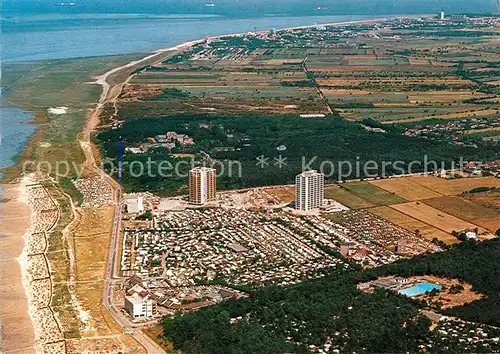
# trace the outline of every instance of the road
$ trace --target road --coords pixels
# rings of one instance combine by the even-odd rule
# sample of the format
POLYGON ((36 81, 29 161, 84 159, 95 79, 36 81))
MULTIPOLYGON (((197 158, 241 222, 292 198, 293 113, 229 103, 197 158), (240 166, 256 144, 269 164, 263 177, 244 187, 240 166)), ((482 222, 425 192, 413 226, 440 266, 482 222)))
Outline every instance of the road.
MULTIPOLYGON (((157 344, 142 332, 138 326, 133 326, 128 318, 113 306, 113 297, 114 286, 121 280, 116 274, 119 248, 121 224, 121 188, 113 178, 106 174, 97 166, 94 154, 98 154, 98 150, 92 148, 90 135, 98 127, 100 115, 104 106, 109 103, 115 104, 126 82, 130 79, 130 75, 119 82, 115 82, 123 70, 126 73, 146 64, 152 65, 163 60, 167 57, 173 55, 175 51, 186 49, 191 45, 202 41, 197 40, 169 48, 163 49, 141 59, 111 70, 99 77, 96 83, 102 86, 103 90, 98 105, 90 116, 82 133, 79 137, 79 141, 85 156, 85 166, 86 171, 95 173, 103 177, 103 182, 112 186, 114 192, 115 210, 104 281, 104 290, 103 303, 119 326, 120 326, 151 354, 166 353, 157 344)), ((327 108, 331 114, 331 108, 326 104, 327 108)), ((115 105, 115 115, 118 110, 115 105)), ((327 100, 322 96, 325 102, 327 100)))
POLYGON ((116 194, 117 203, 114 216, 112 235, 109 248, 108 259, 104 281, 104 297, 103 302, 105 306, 109 311, 116 322, 121 327, 146 349, 148 353, 155 354, 165 353, 166 352, 138 328, 133 328, 131 323, 128 318, 124 316, 121 312, 114 307, 113 302, 114 285, 122 278, 115 276, 116 266, 119 258, 117 257, 119 250, 120 233, 121 225, 121 205, 120 201, 121 197, 121 192, 119 188, 116 194))
MULTIPOLYGON (((116 206, 113 220, 113 224, 111 237, 107 260, 106 272, 104 279, 104 297, 103 301, 104 305, 108 310, 117 324, 123 328, 125 332, 129 333, 133 338, 145 348, 148 353, 153 354, 167 353, 140 330, 136 328, 132 328, 131 323, 121 312, 114 307, 113 300, 114 286, 121 278, 116 276, 117 263, 119 259, 118 254, 120 249, 119 244, 120 240, 121 220, 122 215, 121 211, 121 189, 114 180, 109 182, 114 186, 116 206)), ((111 179, 111 177, 107 176, 107 178, 111 179)))
POLYGON ((121 67, 112 70, 99 77, 96 83, 100 84, 104 88, 97 106, 90 116, 84 129, 79 138, 79 141, 85 156, 85 161, 84 166, 87 172, 94 173, 100 175, 103 183, 109 184, 112 188, 114 192, 115 212, 113 220, 112 230, 104 279, 104 290, 103 303, 110 313, 118 325, 122 327, 124 331, 130 335, 151 354, 162 354, 166 353, 157 343, 143 333, 138 326, 134 326, 127 317, 114 307, 113 302, 113 293, 115 284, 121 279, 116 276, 120 237, 121 223, 121 187, 114 179, 99 168, 96 163, 96 157, 93 153, 98 153, 98 150, 92 148, 90 136, 92 131, 99 125, 100 115, 104 106, 109 103, 115 103, 123 87, 130 77, 129 76, 121 82, 110 84, 108 81, 113 74, 117 74, 124 70, 130 71, 135 67, 151 61, 158 62, 164 60, 166 55, 173 49, 183 49, 186 45, 184 45, 166 49, 155 53, 141 60, 132 62, 121 67))
POLYGON ((105 306, 110 312, 113 318, 116 322, 119 325, 128 333, 147 350, 148 353, 155 354, 166 353, 161 347, 147 336, 138 328, 134 328, 129 319, 113 306, 114 288, 115 284, 119 282, 121 278, 115 275, 119 258, 117 256, 120 248, 119 248, 121 224, 121 191, 119 188, 116 194, 117 203, 114 216, 112 235, 108 255, 108 260, 104 282, 104 297, 103 302, 105 306))

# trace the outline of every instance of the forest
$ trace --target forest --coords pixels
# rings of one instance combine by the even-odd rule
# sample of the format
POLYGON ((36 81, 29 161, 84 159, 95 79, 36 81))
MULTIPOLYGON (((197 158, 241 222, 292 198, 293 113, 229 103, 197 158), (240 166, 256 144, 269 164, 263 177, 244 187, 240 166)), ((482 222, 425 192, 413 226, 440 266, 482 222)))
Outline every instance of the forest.
MULTIPOLYGON (((218 188, 223 189, 288 184, 293 183, 295 175, 301 172, 304 168, 319 169, 331 180, 368 177, 384 173, 390 175, 405 172, 422 172, 425 156, 428 161, 444 162, 446 167, 463 157, 469 160, 488 160, 498 155, 495 147, 486 145, 478 149, 467 147, 459 147, 446 142, 407 137, 395 126, 386 127, 387 133, 367 132, 361 124, 347 121, 336 115, 319 118, 302 118, 296 115, 268 116, 247 114, 243 115, 175 115, 167 117, 129 119, 118 129, 101 131, 96 137, 104 156, 116 163, 119 150, 121 135, 125 147, 137 147, 151 137, 171 131, 186 134, 194 138, 195 144, 183 147, 178 145, 171 153, 195 153, 198 161, 203 157, 212 161, 236 161, 239 167, 236 172, 219 174, 218 188), (256 166, 257 158, 262 156, 267 158, 265 165, 256 166), (276 160, 280 155, 285 163, 278 167, 276 160), (367 161, 372 161, 365 171, 363 167, 367 161), (361 167, 356 171, 357 164, 361 167)), ((168 179, 143 175, 138 178, 132 177, 128 170, 123 170, 123 182, 127 191, 140 191, 147 190, 164 195, 178 194, 186 181, 185 177, 177 176, 168 179)), ((124 162, 143 161, 150 159, 156 163, 164 161, 174 164, 183 159, 171 157, 166 149, 150 149, 144 154, 125 153, 124 162)))
POLYGON ((344 274, 333 274, 324 278, 305 282, 285 288, 273 287, 261 289, 251 293, 250 297, 237 300, 231 300, 194 312, 163 319, 164 336, 173 341, 175 347, 189 353, 308 353, 311 345, 319 346, 330 340, 332 346, 343 352, 371 353, 378 352, 420 352, 419 345, 433 342, 433 351, 446 352, 446 347, 441 347, 429 330, 430 320, 418 312, 425 305, 420 301, 410 299, 385 290, 378 289, 372 294, 366 294, 355 288, 358 282, 372 280, 378 277, 391 274, 403 276, 422 275, 436 275, 461 279, 471 283, 474 289, 484 294, 485 298, 460 307, 449 309, 443 313, 465 319, 499 326, 500 316, 500 241, 492 240, 484 243, 464 242, 444 252, 426 255, 374 269, 357 271, 344 274))

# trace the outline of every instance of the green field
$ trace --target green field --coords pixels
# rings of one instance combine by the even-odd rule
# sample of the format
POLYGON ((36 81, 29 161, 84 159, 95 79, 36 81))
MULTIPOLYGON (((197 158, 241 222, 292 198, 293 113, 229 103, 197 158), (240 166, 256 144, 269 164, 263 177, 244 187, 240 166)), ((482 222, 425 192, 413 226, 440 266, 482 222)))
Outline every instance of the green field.
POLYGON ((382 206, 402 203, 406 202, 406 200, 388 192, 371 184, 367 182, 355 182, 351 183, 346 183, 341 185, 340 187, 346 190, 355 196, 360 198, 364 200, 373 205, 382 206))
MULTIPOLYGON (((3 101, 4 106, 13 106, 34 112, 37 123, 41 123, 42 130, 37 133, 29 150, 19 157, 22 161, 26 159, 49 162, 54 167, 57 161, 66 161, 80 165, 83 161, 83 154, 77 141, 77 136, 82 130, 88 115, 97 104, 102 90, 100 86, 92 83, 95 77, 121 64, 127 63, 144 55, 128 55, 65 60, 45 61, 26 64, 4 64, 2 73, 3 101), (48 113, 47 109, 52 107, 68 107, 67 114, 57 115, 48 113)), ((14 166, 6 170, 6 180, 16 177, 20 171, 20 166, 14 166)))
POLYGON ((293 100, 298 99, 308 99, 311 97, 318 100, 319 98, 315 90, 311 88, 301 89, 293 87, 224 87, 183 87, 184 90, 189 92, 199 98, 210 98, 218 100, 231 99, 235 100, 260 99, 264 100, 273 99, 293 100))
POLYGON ((345 189, 338 186, 330 186, 325 188, 325 199, 331 199, 335 200, 344 205, 352 209, 361 209, 373 207, 374 205, 366 200, 355 195, 349 191, 345 189))
POLYGON ((377 105, 373 108, 368 109, 364 108, 349 108, 345 110, 344 115, 346 118, 360 120, 367 118, 372 118, 382 122, 395 120, 402 121, 409 119, 428 117, 430 118, 453 113, 461 113, 465 111, 469 111, 477 108, 478 107, 463 105, 455 106, 430 105, 425 107, 411 106, 406 107, 378 106, 377 105))
MULTIPOLYGON (((78 167, 83 163, 84 157, 77 139, 85 124, 89 114, 95 107, 101 95, 101 86, 92 83, 97 76, 113 68, 136 59, 144 55, 130 55, 67 60, 60 60, 22 64, 6 64, 3 68, 2 86, 4 86, 3 97, 3 105, 14 106, 33 112, 41 128, 34 136, 30 145, 19 158, 19 163, 28 159, 49 163, 53 169, 56 163, 65 161, 78 167), (49 114, 47 109, 53 107, 68 107, 67 114, 49 114)), ((60 321, 65 339, 80 338, 81 322, 78 317, 77 311, 72 305, 74 299, 70 296, 74 286, 69 284, 70 275, 68 249, 72 247, 70 238, 64 237, 64 230, 73 219, 74 215, 68 196, 72 197, 74 202, 81 202, 82 197, 69 178, 61 178, 58 183, 46 182, 45 186, 57 204, 60 212, 58 221, 54 228, 48 233, 49 243, 47 254, 50 264, 50 270, 53 283, 53 295, 51 301, 51 307, 60 321)), ((7 169, 4 181, 10 180, 18 176, 22 168, 18 165, 7 169)), ((72 176, 76 175, 76 170, 72 169, 68 172, 72 176)))

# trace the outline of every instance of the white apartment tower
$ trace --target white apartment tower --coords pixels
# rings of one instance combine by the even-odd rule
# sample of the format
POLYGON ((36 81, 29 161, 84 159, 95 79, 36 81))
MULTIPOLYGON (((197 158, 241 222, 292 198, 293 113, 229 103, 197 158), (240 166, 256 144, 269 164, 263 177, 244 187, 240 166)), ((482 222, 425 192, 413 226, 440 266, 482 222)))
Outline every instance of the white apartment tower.
POLYGON ((144 211, 144 208, 143 197, 134 195, 130 195, 125 197, 125 201, 127 208, 127 212, 130 213, 139 213, 144 211))
POLYGON ((153 317, 155 310, 155 301, 150 298, 149 295, 144 296, 138 293, 133 294, 125 297, 125 309, 130 316, 134 318, 138 318, 153 317))
POLYGON ((189 202, 192 203, 201 205, 208 202, 215 201, 216 199, 216 170, 211 168, 203 167, 197 167, 189 170, 189 202))
POLYGON ((295 209, 300 210, 308 211, 310 210, 319 208, 322 206, 324 197, 324 175, 313 170, 302 173, 296 176, 296 192, 295 209))

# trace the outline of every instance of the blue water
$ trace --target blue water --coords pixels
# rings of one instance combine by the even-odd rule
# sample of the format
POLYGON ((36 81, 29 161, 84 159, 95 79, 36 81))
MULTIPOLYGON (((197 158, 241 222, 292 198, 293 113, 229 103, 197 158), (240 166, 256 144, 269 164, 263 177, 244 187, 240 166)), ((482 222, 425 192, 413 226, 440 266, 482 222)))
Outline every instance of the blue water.
POLYGON ((2 18, 2 29, 1 40, 3 47, 3 62, 13 62, 94 56, 140 52, 145 52, 178 44, 185 41, 216 35, 236 33, 273 28, 277 29, 302 25, 312 25, 318 23, 331 23, 372 18, 377 16, 317 16, 295 17, 268 17, 248 19, 233 19, 212 15, 157 15, 135 14, 58 14, 38 14, 40 15, 7 16, 2 18))
POLYGON ((435 284, 426 282, 424 282, 416 285, 412 287, 404 289, 399 291, 400 294, 410 297, 418 296, 427 293, 425 292, 430 292, 435 289, 437 290, 441 290, 443 286, 435 284))
POLYGON ((32 133, 36 130, 36 126, 28 123, 33 119, 33 115, 29 112, 24 111, 16 108, 4 108, 0 107, 0 169, 7 167, 12 165, 16 156, 24 147, 32 133))
MULTIPOLYGON (((190 40, 212 36, 275 28, 275 29, 320 23, 334 23, 371 18, 375 16, 323 16, 247 18, 243 19, 228 18, 216 15, 178 15, 97 13, 87 14, 82 13, 66 14, 41 13, 37 14, 4 14, 1 20, 1 29, 0 38, 2 47, 1 56, 4 63, 28 62, 35 61, 145 52, 149 52, 155 49, 168 47, 190 40)), ((22 150, 30 136, 35 131, 35 126, 26 124, 32 117, 31 113, 16 109, 0 107, 0 119, 2 139, 0 169, 12 165, 17 154, 22 150)), ((8 71, 8 66, 3 68, 8 71)))
POLYGON ((120 0, 2 0, 2 9, 3 13, 20 12, 34 12, 81 13, 127 13, 176 14, 197 13, 223 15, 229 17, 259 17, 271 15, 287 16, 326 15, 335 15, 354 14, 358 15, 375 14, 395 14, 406 13, 410 14, 427 13, 437 13, 441 11, 457 13, 488 12, 496 11, 492 0, 364 0, 316 0, 312 1, 296 0, 190 0, 138 0, 134 1, 120 0), (212 7, 204 6, 209 1, 216 5, 212 7))

